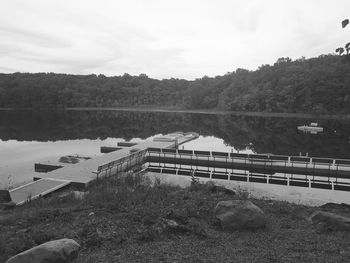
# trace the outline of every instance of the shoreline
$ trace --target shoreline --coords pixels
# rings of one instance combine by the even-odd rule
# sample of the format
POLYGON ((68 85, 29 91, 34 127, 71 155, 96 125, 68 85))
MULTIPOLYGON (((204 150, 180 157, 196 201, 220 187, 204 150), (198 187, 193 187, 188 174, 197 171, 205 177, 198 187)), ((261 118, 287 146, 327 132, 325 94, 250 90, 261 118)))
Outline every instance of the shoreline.
POLYGON ((158 112, 181 113, 201 114, 216 115, 230 115, 245 116, 264 117, 287 118, 300 118, 311 119, 315 118, 320 119, 341 119, 350 120, 350 114, 347 115, 343 114, 329 114, 321 115, 302 113, 294 113, 272 112, 256 112, 234 111, 215 110, 199 109, 191 110, 171 108, 146 108, 138 107, 134 108, 130 107, 69 107, 64 110, 71 111, 77 110, 100 111, 121 111, 144 112, 158 112))
POLYGON ((331 119, 346 120, 350 120, 350 114, 326 114, 322 115, 306 113, 298 113, 276 112, 257 112, 235 111, 214 110, 202 109, 189 109, 153 107, 66 107, 68 108, 52 109, 45 108, 40 109, 26 108, 0 108, 0 111, 28 110, 37 111, 114 111, 137 112, 144 112, 167 113, 182 113, 195 114, 218 115, 226 115, 247 116, 260 117, 283 118, 292 118, 315 119, 331 119))
POLYGON ((16 209, 0 212, 0 223, 4 226, 0 241, 3 251, 0 255, 1 262, 23 251, 48 241, 64 238, 73 239, 81 245, 81 249, 77 255, 76 263, 91 262, 120 262, 164 262, 164 251, 166 251, 167 262, 179 261, 184 262, 231 262, 233 254, 236 262, 254 262, 258 259, 264 262, 287 262, 294 261, 309 262, 313 260, 320 262, 324 259, 328 262, 346 262, 350 255, 347 246, 350 237, 345 232, 331 231, 325 227, 321 228, 311 222, 310 217, 317 211, 329 212, 349 217, 348 205, 331 204, 319 207, 312 207, 280 201, 254 198, 244 191, 237 189, 234 195, 224 191, 212 184, 195 183, 185 188, 163 184, 158 184, 141 176, 127 174, 123 177, 112 177, 106 178, 91 185, 86 192, 79 192, 73 188, 67 189, 66 193, 53 194, 45 199, 36 200, 16 209), (258 207, 266 217, 266 227, 257 231, 241 230, 225 231, 214 216, 215 208, 219 202, 227 200, 248 200, 258 207), (169 222, 182 228, 167 228, 163 222, 169 222), (274 248, 272 255, 268 250, 274 248))

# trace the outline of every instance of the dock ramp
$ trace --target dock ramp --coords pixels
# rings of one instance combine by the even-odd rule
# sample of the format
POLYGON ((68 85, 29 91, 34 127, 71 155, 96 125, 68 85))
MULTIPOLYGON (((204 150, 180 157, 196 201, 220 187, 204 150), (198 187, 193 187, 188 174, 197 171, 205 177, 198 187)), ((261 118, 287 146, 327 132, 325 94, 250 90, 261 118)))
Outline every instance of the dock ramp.
POLYGON ((48 178, 44 178, 21 186, 16 188, 9 191, 12 201, 17 205, 21 205, 26 202, 46 195, 50 193, 66 186, 71 183, 71 182, 67 180, 48 178))

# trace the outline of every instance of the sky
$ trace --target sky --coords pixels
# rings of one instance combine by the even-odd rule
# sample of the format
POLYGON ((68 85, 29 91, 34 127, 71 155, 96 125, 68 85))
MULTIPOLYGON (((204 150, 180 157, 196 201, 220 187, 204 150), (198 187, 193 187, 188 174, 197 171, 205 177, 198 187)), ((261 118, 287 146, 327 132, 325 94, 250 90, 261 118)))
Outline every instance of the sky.
POLYGON ((103 74, 107 76, 122 75, 126 73, 133 75, 146 74, 150 77, 159 79, 168 78, 179 78, 192 79, 220 75, 242 68, 253 70, 264 64, 273 64, 279 57, 289 57, 294 60, 303 56, 307 58, 335 52, 335 48, 343 46, 350 41, 350 25, 342 30, 341 21, 350 17, 350 0, 165 0, 1 0, 0 7, 0 73, 23 72, 48 72, 78 74, 103 74))

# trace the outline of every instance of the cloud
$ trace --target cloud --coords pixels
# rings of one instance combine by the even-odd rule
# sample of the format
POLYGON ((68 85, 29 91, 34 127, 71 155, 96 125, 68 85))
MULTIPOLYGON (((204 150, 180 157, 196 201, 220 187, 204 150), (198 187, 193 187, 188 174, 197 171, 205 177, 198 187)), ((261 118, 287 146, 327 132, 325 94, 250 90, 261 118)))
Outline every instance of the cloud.
POLYGON ((127 1, 111 0, 76 0, 69 3, 57 0, 46 1, 42 0, 3 0, 0 12, 0 69, 6 72, 18 71, 43 72, 49 71, 80 74, 99 73, 107 75, 119 75, 124 73, 137 74, 144 73, 155 78, 174 77, 194 79, 206 75, 213 76, 225 73, 239 67, 254 69, 262 64, 273 63, 280 57, 288 56, 294 59, 304 56, 309 57, 332 52, 338 45, 347 43, 348 31, 340 29, 340 21, 348 16, 347 10, 350 9, 350 2, 346 0, 338 0, 337 4, 324 0, 293 1, 281 0, 248 0, 243 2, 239 0, 189 0, 172 1, 168 0, 131 0, 127 1))
POLYGON ((11 39, 16 43, 15 41, 22 42, 31 43, 35 45, 47 48, 65 48, 71 46, 71 43, 67 40, 41 31, 36 32, 32 30, 19 27, 7 24, 7 25, 2 24, 0 27, 0 33, 2 38, 6 38, 11 39))

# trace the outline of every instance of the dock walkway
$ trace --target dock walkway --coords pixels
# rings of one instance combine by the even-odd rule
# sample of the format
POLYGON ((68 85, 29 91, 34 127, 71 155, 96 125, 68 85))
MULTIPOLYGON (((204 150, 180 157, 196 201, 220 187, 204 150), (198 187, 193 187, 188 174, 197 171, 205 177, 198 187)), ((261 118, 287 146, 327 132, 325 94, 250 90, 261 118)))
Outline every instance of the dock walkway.
POLYGON ((314 157, 292 156, 288 156, 265 154, 245 154, 225 152, 214 152, 204 151, 148 148, 145 159, 148 171, 159 173, 165 173, 188 176, 204 177, 205 178, 265 183, 318 188, 337 190, 350 191, 350 160, 346 159, 335 159, 314 157))
POLYGON ((154 138, 152 141, 146 141, 130 147, 121 149, 117 151, 111 152, 76 164, 65 166, 47 173, 39 173, 38 176, 34 177, 34 182, 25 185, 17 188, 10 191, 11 198, 17 204, 21 204, 29 200, 40 197, 46 194, 59 189, 70 184, 74 186, 82 188, 85 187, 99 176, 102 171, 101 168, 109 164, 114 163, 133 154, 133 152, 141 152, 151 147, 162 148, 171 148, 197 138, 199 134, 193 133, 184 134, 180 133, 174 133, 154 138))

